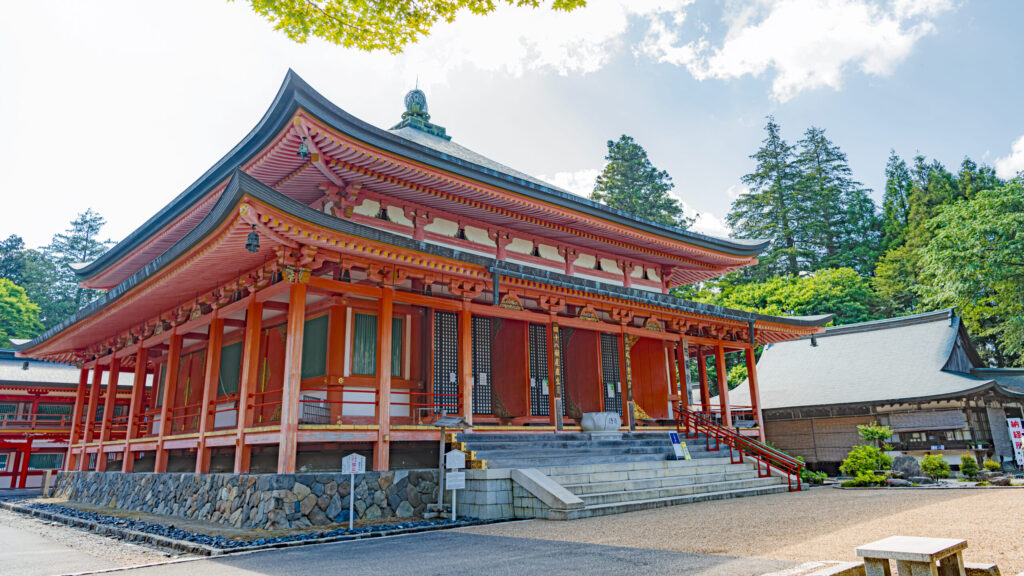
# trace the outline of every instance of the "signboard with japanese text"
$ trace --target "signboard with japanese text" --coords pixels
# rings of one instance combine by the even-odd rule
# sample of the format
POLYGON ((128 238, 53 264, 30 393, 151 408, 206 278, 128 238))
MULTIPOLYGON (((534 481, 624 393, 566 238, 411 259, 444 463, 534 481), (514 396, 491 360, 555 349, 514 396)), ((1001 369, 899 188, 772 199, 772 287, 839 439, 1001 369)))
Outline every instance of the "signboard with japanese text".
POLYGON ((1015 461, 1018 466, 1024 466, 1024 425, 1021 418, 1007 418, 1008 429, 1014 452, 1015 461))
POLYGON ((366 458, 363 456, 356 453, 351 453, 343 458, 342 463, 342 472, 349 474, 363 474, 366 470, 366 458))

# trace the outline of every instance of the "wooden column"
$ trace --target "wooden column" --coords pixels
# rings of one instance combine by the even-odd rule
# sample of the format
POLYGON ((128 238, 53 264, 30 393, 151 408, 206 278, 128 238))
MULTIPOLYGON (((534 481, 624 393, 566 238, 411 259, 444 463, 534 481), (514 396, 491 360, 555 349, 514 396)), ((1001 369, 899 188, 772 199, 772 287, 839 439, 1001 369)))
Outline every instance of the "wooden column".
POLYGON ((347 307, 343 304, 342 297, 333 297, 328 316, 328 333, 326 383, 328 387, 327 398, 330 409, 330 424, 339 424, 343 411, 343 390, 336 385, 343 383, 344 375, 346 319, 347 307))
POLYGON ((64 464, 64 471, 70 471, 75 470, 79 456, 75 455, 75 445, 79 442, 83 432, 82 422, 85 402, 86 398, 86 391, 88 384, 89 371, 84 368, 80 370, 80 377, 76 393, 76 398, 71 419, 71 430, 68 451, 64 464))
POLYGON ((683 337, 676 345, 676 351, 677 373, 679 389, 678 393, 680 397, 679 404, 680 410, 684 410, 689 409, 690 396, 689 383, 690 377, 688 361, 689 356, 688 351, 688 343, 683 337))
MULTIPOLYGON (((26 444, 24 449, 24 453, 20 463, 20 469, 18 479, 17 488, 22 489, 26 488, 29 467, 32 448, 33 439, 30 435, 26 440, 26 444)), ((12 476, 11 486, 14 487, 14 482, 15 478, 12 476)))
POLYGON ((263 305, 252 297, 247 307, 239 390, 238 408, 236 419, 236 430, 234 474, 249 473, 251 448, 245 443, 245 429, 252 425, 252 411, 248 405, 253 402, 250 396, 257 388, 259 373, 260 347, 260 337, 262 329, 262 315, 263 305))
POLYGON ((106 470, 107 456, 102 445, 110 439, 112 420, 116 404, 117 388, 120 372, 120 358, 115 356, 111 361, 110 370, 104 401, 104 407, 99 438, 100 446, 97 457, 96 470, 101 472, 106 470))
POLYGON ((96 412, 99 401, 99 394, 102 383, 102 379, 103 367, 97 362, 93 370, 93 376, 89 391, 89 397, 88 406, 85 418, 82 445, 83 445, 82 456, 79 462, 79 471, 87 470, 89 466, 86 450, 86 445, 93 441, 95 434, 95 428, 94 430, 96 412))
POLYGON ((547 326, 547 339, 548 343, 547 358, 547 371, 549 378, 549 406, 550 424, 560 432, 562 429, 562 420, 558 402, 559 395, 557 387, 558 380, 557 375, 558 368, 556 351, 558 344, 558 330, 557 325, 553 322, 549 322, 547 326))
POLYGON ((701 407, 701 411, 705 413, 710 413, 710 395, 706 357, 698 344, 697 360, 699 384, 700 388, 701 407))
POLYGON ((717 380, 721 413, 721 424, 726 427, 732 427, 732 421, 729 403, 729 395, 726 368, 724 353, 724 347, 720 344, 715 346, 715 355, 717 380))
POLYGON ((473 411, 473 390, 474 376, 472 366, 472 316, 470 311, 471 301, 464 298, 462 309, 459 313, 459 388, 460 412, 464 417, 468 425, 472 427, 473 411))
POLYGON ((137 438, 139 429, 138 422, 143 411, 143 403, 147 373, 148 350, 140 344, 135 355, 135 365, 132 392, 130 402, 124 452, 122 460, 122 473, 129 473, 133 471, 134 456, 130 449, 131 440, 137 438))
POLYGON ((200 474, 209 473, 210 455, 210 450, 206 445, 206 434, 213 429, 214 415, 210 412, 215 408, 217 398, 224 330, 224 320, 217 315, 217 311, 213 311, 214 315, 209 326, 202 400, 200 414, 199 439, 197 448, 195 473, 200 474))
POLYGON ((183 339, 182 335, 172 333, 170 340, 168 357, 166 365, 164 389, 161 401, 160 427, 158 436, 154 472, 159 473, 166 472, 167 462, 167 453, 164 447, 164 439, 171 427, 169 419, 172 414, 173 404, 176 390, 183 339))
POLYGON ((284 375, 278 457, 278 474, 293 474, 296 468, 298 423, 300 412, 302 347, 304 332, 307 285, 302 282, 292 282, 289 287, 289 302, 286 333, 284 375))
POLYGON ((392 361, 391 354, 392 337, 393 287, 386 286, 381 288, 381 296, 378 301, 377 344, 377 364, 376 368, 377 390, 376 421, 378 428, 378 435, 374 450, 373 471, 383 471, 389 469, 390 450, 390 418, 391 372, 392 361))
POLYGON ((758 424, 758 435, 761 442, 765 442, 765 430, 759 394, 759 388, 756 370, 756 361, 753 347, 745 350, 745 357, 748 376, 748 387, 752 410, 758 424))

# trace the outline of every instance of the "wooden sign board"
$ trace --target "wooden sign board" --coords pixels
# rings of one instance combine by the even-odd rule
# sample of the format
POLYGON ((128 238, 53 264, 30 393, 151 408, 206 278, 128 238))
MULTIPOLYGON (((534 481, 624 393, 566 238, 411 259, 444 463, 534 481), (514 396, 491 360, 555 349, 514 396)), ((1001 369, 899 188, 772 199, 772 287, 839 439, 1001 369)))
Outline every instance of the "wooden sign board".
POLYGON ((466 467, 466 453, 460 450, 453 450, 445 453, 445 467, 448 469, 462 469, 466 467))
POLYGON ((343 458, 342 463, 342 472, 349 474, 364 474, 366 471, 366 458, 363 456, 356 453, 351 453, 343 458))

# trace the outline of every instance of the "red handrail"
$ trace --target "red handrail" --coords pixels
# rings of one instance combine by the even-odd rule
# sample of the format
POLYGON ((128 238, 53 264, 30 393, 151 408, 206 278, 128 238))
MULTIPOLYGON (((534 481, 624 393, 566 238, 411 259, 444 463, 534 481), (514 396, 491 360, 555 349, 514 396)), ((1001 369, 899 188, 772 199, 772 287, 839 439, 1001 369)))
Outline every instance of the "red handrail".
POLYGON ((790 491, 798 491, 802 489, 801 471, 804 466, 802 462, 765 444, 742 435, 731 429, 722 426, 713 422, 702 414, 683 408, 678 413, 676 421, 678 432, 686 438, 698 438, 701 432, 705 434, 707 451, 717 451, 723 443, 730 448, 730 460, 734 463, 742 463, 744 454, 756 460, 759 477, 770 477, 772 467, 787 475, 790 491), (715 442, 713 448, 711 443, 713 438, 715 442))

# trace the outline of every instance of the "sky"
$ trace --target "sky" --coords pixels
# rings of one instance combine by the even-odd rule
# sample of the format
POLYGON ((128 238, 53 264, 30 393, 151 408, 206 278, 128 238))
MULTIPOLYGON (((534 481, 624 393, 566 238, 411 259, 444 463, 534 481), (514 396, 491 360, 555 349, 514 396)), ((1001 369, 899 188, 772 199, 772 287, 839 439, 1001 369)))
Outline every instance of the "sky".
POLYGON ((31 247, 44 246, 80 212, 92 207, 107 219, 103 235, 119 241, 186 188, 248 133, 267 110, 289 67, 341 108, 383 129, 399 121, 404 94, 417 83, 426 93, 433 122, 446 127, 455 141, 502 163, 586 195, 603 164, 607 141, 628 133, 646 148, 653 163, 672 174, 676 194, 703 233, 727 235, 723 219, 753 164, 767 115, 775 115, 787 140, 794 143, 809 126, 819 126, 847 153, 853 173, 881 202, 886 161, 891 149, 909 160, 917 152, 956 168, 965 156, 993 166, 1006 178, 1024 169, 1024 75, 1020 74, 1024 43, 1019 31, 1024 2, 948 0, 590 0, 590 6, 568 14, 504 7, 485 18, 464 14, 398 55, 354 51, 313 39, 295 44, 254 13, 244 0, 51 1, 5 3, 0 25, 0 238, 17 233, 31 247))

